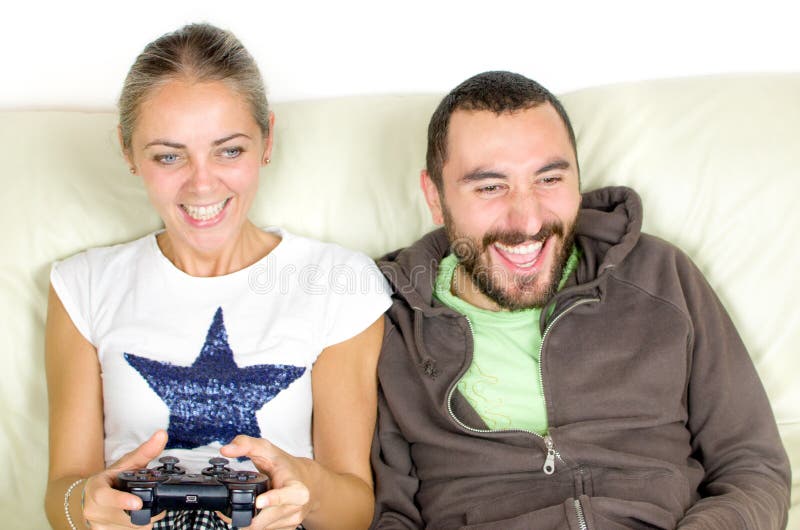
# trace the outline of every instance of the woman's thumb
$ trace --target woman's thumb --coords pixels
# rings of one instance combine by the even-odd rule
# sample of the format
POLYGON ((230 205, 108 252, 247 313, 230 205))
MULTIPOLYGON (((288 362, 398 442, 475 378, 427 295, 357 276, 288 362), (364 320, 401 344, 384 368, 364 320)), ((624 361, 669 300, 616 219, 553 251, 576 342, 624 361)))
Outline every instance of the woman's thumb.
POLYGON ((167 441, 167 433, 163 430, 158 430, 149 439, 133 450, 123 456, 111 466, 112 469, 119 470, 144 468, 165 449, 167 441))

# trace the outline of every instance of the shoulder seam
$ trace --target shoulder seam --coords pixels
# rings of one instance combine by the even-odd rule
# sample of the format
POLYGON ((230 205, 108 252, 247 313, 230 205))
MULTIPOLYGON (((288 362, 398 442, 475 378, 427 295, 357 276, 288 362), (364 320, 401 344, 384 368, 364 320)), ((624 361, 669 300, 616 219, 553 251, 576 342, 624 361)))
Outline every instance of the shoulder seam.
POLYGON ((628 286, 644 294, 650 298, 673 309, 678 314, 687 322, 689 331, 689 337, 687 337, 687 352, 691 350, 691 345, 694 340, 694 327, 691 317, 679 307, 672 302, 654 294, 645 289, 641 286, 627 280, 617 277, 614 269, 609 276, 609 280, 613 280, 617 282, 628 286))

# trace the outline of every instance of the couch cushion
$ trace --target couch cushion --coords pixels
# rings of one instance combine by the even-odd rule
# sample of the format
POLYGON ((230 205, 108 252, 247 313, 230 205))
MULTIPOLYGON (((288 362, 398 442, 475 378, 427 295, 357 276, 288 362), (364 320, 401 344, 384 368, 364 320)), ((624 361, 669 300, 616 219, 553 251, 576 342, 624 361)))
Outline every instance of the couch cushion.
MULTIPOLYGON (((655 81, 587 89, 562 96, 576 129, 584 190, 612 183, 633 186, 643 195, 646 230, 672 241, 687 251, 705 272, 737 324, 763 378, 795 471, 794 508, 789 528, 800 528, 800 387, 792 379, 800 366, 794 347, 800 343, 800 284, 792 276, 800 257, 796 244, 800 215, 793 204, 799 194, 800 74, 735 76, 655 81)), ((7 475, 0 511, 5 528, 46 528, 41 509, 47 469, 47 412, 43 357, 43 335, 49 263, 83 249, 132 239, 160 226, 137 177, 130 175, 116 145, 115 114, 109 113, 0 111, 0 150, 4 164, 2 179, 6 200, 0 212, 4 251, 0 257, 0 313, 3 369, 0 375, 0 453, 7 475)), ((337 242, 375 256, 409 243, 433 226, 417 184, 424 157, 427 122, 439 95, 357 97, 274 105, 277 123, 273 163, 263 170, 263 183, 251 216, 257 224, 281 224, 296 233, 337 242)))

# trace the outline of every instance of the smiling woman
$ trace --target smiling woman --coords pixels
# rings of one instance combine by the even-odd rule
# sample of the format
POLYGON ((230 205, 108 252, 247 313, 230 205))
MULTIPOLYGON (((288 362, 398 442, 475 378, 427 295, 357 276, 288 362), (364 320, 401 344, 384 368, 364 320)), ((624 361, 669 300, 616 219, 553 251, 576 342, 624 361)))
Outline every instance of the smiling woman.
MULTIPOLYGON (((46 338, 46 359, 50 412, 50 454, 46 509, 51 525, 58 529, 135 527, 126 511, 142 508, 140 497, 114 489, 116 476, 123 471, 148 467, 161 456, 177 457, 189 473, 197 473, 218 455, 246 460, 235 467, 268 474, 273 488, 255 498, 256 511, 249 528, 293 528, 305 522, 316 528, 367 528, 374 505, 369 453, 376 412, 376 365, 383 329, 382 312, 390 305, 385 284, 372 282, 369 289, 342 289, 335 285, 282 282, 280 291, 254 288, 253 277, 311 268, 330 282, 343 269, 355 277, 382 278, 374 263, 362 254, 294 235, 278 227, 258 228, 247 217, 258 188, 260 169, 270 162, 274 125, 259 72, 251 56, 232 34, 209 25, 189 25, 150 43, 131 67, 120 100, 119 140, 131 172, 140 176, 165 228, 128 244, 87 250, 52 266, 46 338)), ((225 513, 195 509, 158 513, 151 528, 230 528, 225 513)))
POLYGON ((177 267, 194 276, 214 276, 252 264, 277 244, 277 237, 257 228, 246 220, 258 187, 259 167, 269 161, 273 135, 264 136, 249 107, 237 92, 222 81, 199 82, 187 79, 175 79, 154 90, 150 97, 142 103, 137 124, 125 153, 130 166, 142 176, 150 199, 165 225, 166 231, 157 237, 163 252, 177 267))

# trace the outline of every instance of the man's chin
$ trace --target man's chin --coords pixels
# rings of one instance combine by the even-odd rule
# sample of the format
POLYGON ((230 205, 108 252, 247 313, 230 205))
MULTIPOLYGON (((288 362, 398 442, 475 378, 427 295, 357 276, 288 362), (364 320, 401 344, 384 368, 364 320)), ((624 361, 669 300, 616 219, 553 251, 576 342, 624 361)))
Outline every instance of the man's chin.
POLYGON ((482 293, 497 304, 500 308, 511 311, 516 311, 543 307, 551 297, 554 292, 549 278, 542 278, 540 274, 536 274, 531 277, 514 276, 513 279, 502 282, 491 282, 479 281, 478 286, 482 293))

